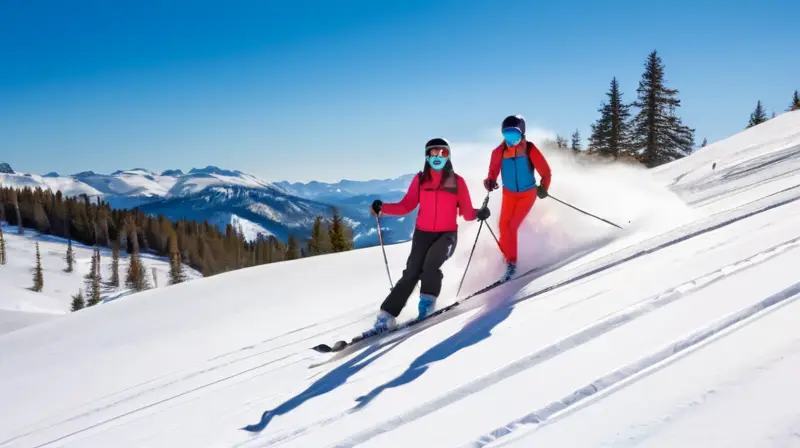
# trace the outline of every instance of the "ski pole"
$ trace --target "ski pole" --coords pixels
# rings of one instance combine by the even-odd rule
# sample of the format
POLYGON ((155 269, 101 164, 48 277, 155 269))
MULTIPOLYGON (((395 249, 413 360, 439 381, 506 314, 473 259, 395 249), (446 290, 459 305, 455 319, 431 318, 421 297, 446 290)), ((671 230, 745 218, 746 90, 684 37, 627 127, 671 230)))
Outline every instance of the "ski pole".
POLYGON ((547 198, 548 197, 553 199, 577 211, 597 219, 616 227, 622 230, 622 227, 607 220, 599 217, 580 209, 561 200, 548 194, 547 198))
POLYGON ((490 225, 487 222, 487 228, 496 242, 498 246, 502 253, 502 248, 497 237, 495 233, 492 229, 490 225))
MULTIPOLYGON (((464 281, 472 259, 482 227, 483 227, 484 221, 481 221, 468 261, 457 291, 456 298, 459 294, 464 281)), ((488 206, 489 197, 489 193, 487 193, 486 197, 483 202, 482 208, 488 206)))
POLYGON ((390 290, 394 289, 393 288, 393 282, 391 278, 390 271, 387 258, 383 240, 382 235, 380 221, 378 214, 376 216, 377 230, 381 247, 383 254, 386 269, 388 278, 390 283, 390 290))

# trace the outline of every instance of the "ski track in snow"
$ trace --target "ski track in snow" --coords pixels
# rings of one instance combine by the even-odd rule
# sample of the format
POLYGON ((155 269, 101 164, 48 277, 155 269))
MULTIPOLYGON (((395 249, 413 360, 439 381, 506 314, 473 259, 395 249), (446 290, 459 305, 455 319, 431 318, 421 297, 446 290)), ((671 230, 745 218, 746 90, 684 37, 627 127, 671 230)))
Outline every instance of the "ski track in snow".
MULTIPOLYGON (((743 260, 664 291, 633 306, 628 310, 597 322, 581 331, 554 343, 490 374, 459 387, 450 392, 415 409, 340 443, 336 444, 336 448, 349 448, 365 442, 382 433, 397 429, 401 426, 485 389, 489 386, 537 365, 562 353, 583 344, 638 318, 674 302, 741 270, 746 269, 796 247, 800 244, 800 237, 794 239, 743 260)), ((560 410, 561 405, 566 408, 584 396, 588 396, 622 379, 616 378, 634 369, 642 369, 656 362, 645 359, 632 366, 628 366, 578 390, 556 405, 556 410, 560 410)), ((800 293, 800 282, 787 289, 743 311, 744 317, 736 316, 725 320, 722 326, 704 335, 707 337, 767 307, 800 293)), ((555 412, 551 406, 537 411, 505 427, 492 432, 491 437, 495 438, 510 433, 519 424, 537 423, 546 420, 549 411, 555 412)), ((656 353, 653 358, 669 356, 701 340, 699 336, 694 336, 674 344, 674 352, 670 353, 672 346, 656 353)))
MULTIPOLYGON (((662 416, 658 421, 649 423, 645 428, 632 428, 628 431, 635 433, 626 437, 626 444, 637 445, 654 437, 674 423, 689 416, 700 407, 708 404, 722 394, 738 388, 741 384, 752 381, 788 358, 796 365, 800 365, 800 339, 794 339, 788 351, 784 351, 770 357, 765 361, 760 362, 754 367, 748 368, 718 383, 714 389, 705 389, 700 396, 679 406, 675 411, 667 415, 662 416)), ((624 379, 618 386, 602 393, 608 395, 629 385, 624 379)), ((555 416, 546 423, 551 424, 559 419, 566 417, 570 414, 566 412, 555 416)), ((637 374, 643 379, 645 375, 656 372, 664 366, 655 366, 652 370, 637 374)), ((583 405, 587 406, 591 404, 591 398, 583 405)), ((678 360, 680 355, 669 361, 673 362, 678 360)), ((506 446, 507 444, 502 443, 494 446, 506 446)), ((578 405, 571 412, 577 411, 578 405)), ((595 401, 603 398, 599 396, 595 401)), ((524 435, 530 435, 527 431, 524 435)))
POLYGON ((800 281, 783 290, 733 314, 728 316, 657 351, 648 356, 620 368, 574 391, 560 400, 542 407, 480 438, 466 446, 473 447, 482 447, 511 433, 525 425, 545 425, 556 416, 563 417, 560 413, 568 413, 571 407, 628 379, 634 381, 642 377, 634 377, 647 369, 649 374, 657 369, 666 367, 665 361, 719 334, 730 327, 760 317, 762 312, 772 311, 771 307, 785 304, 800 298, 800 281))
MULTIPOLYGON (((30 435, 42 429, 47 429, 102 412, 174 385, 185 385, 190 379, 203 376, 215 371, 220 370, 265 354, 287 348, 320 337, 330 331, 346 327, 365 318, 366 314, 355 320, 351 320, 341 325, 331 327, 289 342, 224 362, 218 362, 223 358, 245 351, 251 350, 270 342, 281 340, 290 335, 319 326, 321 322, 287 332, 265 340, 256 345, 242 348, 234 352, 223 354, 209 360, 208 364, 171 373, 136 385, 108 396, 102 400, 109 400, 118 396, 125 396, 106 404, 98 406, 97 401, 85 404, 81 407, 91 406, 90 410, 75 414, 71 417, 48 425, 43 421, 35 423, 36 429, 30 432, 24 433, 4 441, 0 441, 0 446, 4 445, 22 437, 30 435)), ((62 439, 102 425, 143 410, 150 408, 223 381, 235 378, 241 374, 262 368, 273 363, 300 354, 296 352, 246 369, 235 374, 224 376, 165 399, 161 399, 122 414, 116 417, 90 426, 63 437, 38 446, 46 446, 62 439)), ((292 362, 293 364, 314 358, 309 356, 292 362)), ((332 321, 351 316, 345 314, 332 321)))

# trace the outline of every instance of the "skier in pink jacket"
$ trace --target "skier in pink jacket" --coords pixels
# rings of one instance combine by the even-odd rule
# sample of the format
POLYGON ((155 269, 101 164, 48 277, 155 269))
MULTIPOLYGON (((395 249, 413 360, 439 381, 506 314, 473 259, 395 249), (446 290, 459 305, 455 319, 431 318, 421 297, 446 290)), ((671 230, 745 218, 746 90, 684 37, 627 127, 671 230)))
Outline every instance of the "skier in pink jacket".
POLYGON ((460 214, 467 221, 487 219, 490 215, 489 209, 485 207, 479 210, 474 209, 465 180, 454 172, 450 156, 451 149, 446 139, 435 138, 428 141, 425 147, 426 163, 423 170, 414 177, 404 198, 396 203, 384 203, 376 199, 371 206, 371 213, 401 216, 410 213, 419 206, 411 249, 403 275, 383 302, 375 323, 375 329, 381 331, 389 329, 396 325, 395 318, 400 314, 417 283, 421 281, 419 308, 419 317, 423 317, 432 311, 442 286, 443 275, 440 269, 444 262, 452 256, 457 244, 457 218, 460 214))

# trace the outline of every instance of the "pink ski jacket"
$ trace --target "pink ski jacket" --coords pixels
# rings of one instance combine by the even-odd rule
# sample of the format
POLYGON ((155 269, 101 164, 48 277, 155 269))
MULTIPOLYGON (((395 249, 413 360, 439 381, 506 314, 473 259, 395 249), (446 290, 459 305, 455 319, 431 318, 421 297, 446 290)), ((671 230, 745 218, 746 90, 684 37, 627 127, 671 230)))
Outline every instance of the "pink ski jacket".
POLYGON ((442 173, 431 170, 431 178, 420 185, 421 173, 414 177, 404 198, 396 203, 384 203, 381 210, 383 214, 396 216, 405 215, 411 212, 419 205, 419 210, 416 222, 416 228, 423 231, 435 232, 458 231, 457 218, 460 214, 465 220, 470 221, 476 219, 476 211, 473 206, 467 186, 463 178, 454 173, 450 175, 442 182, 442 173))

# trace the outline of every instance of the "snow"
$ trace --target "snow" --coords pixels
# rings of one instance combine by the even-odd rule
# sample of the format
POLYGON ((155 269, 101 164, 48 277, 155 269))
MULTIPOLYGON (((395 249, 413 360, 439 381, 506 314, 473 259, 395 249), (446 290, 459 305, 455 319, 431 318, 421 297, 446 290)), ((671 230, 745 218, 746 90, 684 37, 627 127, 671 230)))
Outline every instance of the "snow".
POLYGON ((273 234, 263 227, 251 221, 234 214, 232 213, 230 223, 235 229, 240 229, 246 240, 250 241, 254 241, 260 236, 267 237, 273 234))
POLYGON ((269 188, 271 184, 254 176, 238 172, 215 171, 202 171, 192 170, 189 174, 180 178, 169 190, 167 194, 168 197, 178 197, 185 196, 197 193, 210 187, 229 186, 241 186, 255 188, 269 188))
POLYGON ((21 189, 26 188, 37 188, 48 189, 54 191, 61 191, 64 196, 77 196, 82 194, 86 194, 90 196, 96 196, 101 195, 101 192, 87 184, 75 179, 68 177, 45 177, 35 174, 22 174, 18 173, 12 174, 6 174, 0 173, 0 186, 7 187, 11 187, 21 189))
MULTIPOLYGON (((481 295, 420 330, 396 334, 340 358, 317 354, 309 347, 351 337, 369 326, 389 287, 380 247, 376 247, 250 268, 154 290, 0 334, 0 447, 211 446, 215 447, 572 446, 796 446, 800 427, 796 379, 800 372, 799 285, 795 267, 800 261, 800 185, 796 172, 800 158, 800 112, 791 112, 707 147, 684 159, 654 170, 619 164, 599 164, 566 152, 544 149, 554 173, 551 195, 624 226, 622 231, 548 199, 538 200, 522 229, 521 271, 539 267, 537 272, 481 295)), ((494 240, 483 228, 462 291, 475 291, 503 271, 494 240)), ((446 263, 442 305, 452 302, 480 225, 462 222, 456 254, 446 263)), ((456 168, 466 178, 476 206, 484 197, 480 186, 487 155, 460 150, 456 168)), ((397 281, 404 267, 408 243, 385 247, 392 279, 397 281)), ((490 226, 496 232, 500 195, 492 195, 490 226)), ((417 302, 413 295, 400 318, 413 317, 417 302)), ((15 273, 27 287, 29 271, 15 273)))
MULTIPOLYGON (((65 273, 67 241, 61 238, 43 234, 27 228, 22 235, 18 235, 16 226, 11 227, 1 221, 5 242, 7 264, 0 266, 0 334, 57 317, 62 317, 71 312, 72 295, 83 289, 85 298, 87 291, 84 276, 89 272, 93 248, 73 241, 75 260, 72 273, 65 273), (39 292, 28 290, 33 284, 32 270, 36 264, 35 246, 38 241, 44 277, 43 291, 39 292)), ((167 259, 142 253, 141 259, 147 270, 151 286, 163 287, 167 285, 169 274, 169 263, 167 259), (152 282, 152 268, 156 270, 157 286, 152 282)), ((100 296, 112 300, 127 296, 135 296, 123 285, 129 258, 124 249, 120 254, 119 270, 122 283, 119 288, 106 287, 100 296)), ((110 280, 112 256, 111 249, 101 248, 101 281, 110 280)), ((186 266, 187 277, 191 280, 202 277, 200 273, 186 266)))

